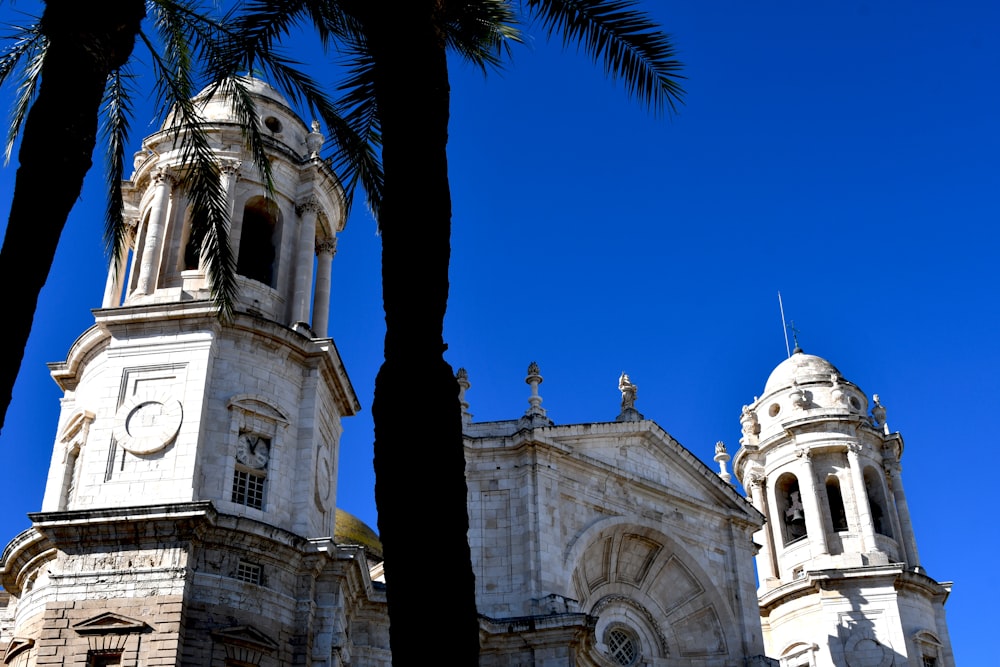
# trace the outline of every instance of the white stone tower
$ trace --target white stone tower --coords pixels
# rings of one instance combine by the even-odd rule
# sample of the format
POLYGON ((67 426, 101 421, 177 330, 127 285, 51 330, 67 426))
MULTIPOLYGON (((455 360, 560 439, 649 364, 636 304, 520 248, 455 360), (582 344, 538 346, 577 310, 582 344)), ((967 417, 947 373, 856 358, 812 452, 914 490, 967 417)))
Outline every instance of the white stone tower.
POLYGON ((943 607, 951 585, 927 577, 921 566, 900 473, 903 439, 899 433, 890 433, 877 394, 869 417, 867 396, 826 360, 797 350, 773 370, 760 397, 743 409, 741 447, 734 459, 734 470, 755 507, 764 514, 768 522, 755 537, 760 549, 757 557, 758 595, 767 654, 780 659, 782 667, 952 667, 954 663, 943 607))
POLYGON ((287 665, 388 664, 384 595, 369 577, 364 548, 341 548, 334 543, 336 472, 342 418, 356 413, 360 406, 327 328, 331 265, 336 237, 345 224, 344 192, 328 165, 317 155, 323 140, 317 124, 310 130, 271 87, 250 79, 273 173, 274 189, 268 197, 224 95, 198 97, 231 206, 231 242, 240 275, 235 318, 225 323, 216 316, 202 259, 189 249, 190 208, 183 184, 184 159, 171 131, 164 129, 146 139, 125 192, 135 231, 128 272, 112 272, 95 324, 74 342, 64 362, 50 365, 52 375, 65 393, 42 509, 4 551, 0 564, 12 626, 6 664, 287 665))

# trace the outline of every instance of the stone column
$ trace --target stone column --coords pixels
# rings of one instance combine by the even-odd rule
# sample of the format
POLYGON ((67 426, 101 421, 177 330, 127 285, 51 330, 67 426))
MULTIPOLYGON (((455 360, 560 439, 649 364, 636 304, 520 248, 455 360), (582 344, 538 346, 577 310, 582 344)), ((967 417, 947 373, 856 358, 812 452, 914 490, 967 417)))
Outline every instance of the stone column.
POLYGON ((874 529, 874 524, 863 475, 859 454, 861 447, 858 443, 848 444, 847 456, 851 479, 853 493, 858 513, 859 527, 862 539, 862 551, 874 551, 877 547, 874 529))
POLYGON ((312 330, 317 337, 324 338, 328 336, 328 329, 331 283, 332 261, 336 252, 337 240, 334 236, 320 241, 316 244, 317 266, 313 310, 312 330))
POLYGON ((888 475, 901 531, 899 541, 904 548, 908 564, 914 571, 923 572, 924 570, 920 564, 915 537, 901 478, 901 467, 898 461, 887 461, 883 464, 888 475))
MULTIPOLYGON (((768 565, 766 573, 768 578, 779 579, 776 557, 775 538, 771 528, 776 524, 771 520, 770 505, 767 501, 765 486, 765 476, 759 472, 750 472, 747 489, 750 502, 765 518, 765 523, 762 531, 764 538, 763 543, 760 548, 762 558, 768 565)), ((762 588, 764 583, 760 581, 762 588)))
POLYGON ((155 286, 155 278, 159 268, 159 259, 162 248, 163 235, 166 219, 168 199, 174 183, 174 178, 164 169, 158 169, 153 176, 155 190, 141 250, 141 258, 137 285, 134 294, 139 295, 148 295, 155 286))
MULTIPOLYGON (((223 189, 225 190, 228 207, 228 218, 229 222, 227 230, 227 236, 231 236, 233 227, 232 223, 235 203, 235 195, 236 185, 238 181, 242 162, 236 159, 222 159, 220 165, 220 169, 223 189)), ((231 248, 234 247, 231 237, 230 240, 231 248)))
POLYGON ((818 498, 813 470, 811 464, 811 455, 808 450, 797 452, 802 462, 798 468, 799 476, 799 486, 805 517, 807 536, 811 545, 811 552, 814 557, 820 555, 827 555, 829 552, 826 533, 823 523, 821 505, 818 498))
POLYGON ((113 258, 108 274, 101 308, 119 307, 122 301, 122 294, 125 283, 127 268, 128 249, 134 244, 138 221, 135 217, 124 220, 127 227, 125 243, 117 256, 113 258))
POLYGON ((296 254, 294 286, 291 313, 291 322, 309 322, 310 298, 312 284, 314 251, 316 247, 316 222, 320 208, 315 199, 310 199, 297 207, 297 212, 299 216, 299 233, 296 254))

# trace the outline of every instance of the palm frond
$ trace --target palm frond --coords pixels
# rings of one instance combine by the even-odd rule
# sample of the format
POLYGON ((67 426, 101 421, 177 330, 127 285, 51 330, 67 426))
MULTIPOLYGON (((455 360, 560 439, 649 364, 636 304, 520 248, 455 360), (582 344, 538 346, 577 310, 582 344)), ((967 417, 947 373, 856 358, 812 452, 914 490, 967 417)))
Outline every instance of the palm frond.
POLYGON ((333 137, 334 150, 331 165, 334 170, 345 181, 344 188, 351 193, 360 182, 366 194, 366 202, 375 219, 379 221, 384 187, 384 176, 379 155, 381 148, 381 132, 374 86, 374 63, 368 51, 362 44, 355 42, 350 48, 353 52, 345 62, 346 75, 338 88, 342 93, 333 116, 323 115, 333 137))
POLYGON ((105 216, 104 240, 106 252, 116 277, 124 265, 123 259, 127 252, 127 231, 123 216, 124 208, 122 189, 122 182, 124 178, 125 152, 129 130, 129 120, 132 114, 130 77, 127 71, 118 70, 112 73, 106 88, 103 106, 103 130, 106 146, 106 173, 109 195, 105 216))
POLYGON ((264 184, 266 197, 270 199, 273 194, 273 185, 271 165, 266 153, 263 136, 260 131, 260 125, 255 103, 252 95, 246 84, 247 80, 242 77, 230 77, 218 82, 219 87, 228 100, 240 126, 244 140, 244 146, 251 156, 254 164, 264 184))
POLYGON ((446 3, 440 22, 447 47, 485 72, 489 69, 499 69, 511 55, 511 45, 522 41, 515 14, 507 0, 482 0, 478 2, 446 3))
POLYGON ((190 94, 190 80, 172 75, 170 63, 162 59, 145 33, 140 33, 140 38, 149 48, 154 73, 163 88, 163 99, 172 103, 168 128, 180 143, 181 161, 185 171, 179 175, 195 214, 192 218, 190 241, 205 260, 214 300, 220 310, 220 316, 227 320, 232 317, 237 294, 236 265, 229 242, 229 211, 227 194, 222 184, 220 169, 209 141, 207 126, 190 94))
MULTIPOLYGON (((278 7, 266 0, 248 2, 241 14, 228 23, 228 42, 213 61, 215 65, 210 75, 214 80, 224 80, 240 71, 254 71, 285 95, 294 106, 306 109, 323 120, 331 134, 334 147, 331 166, 340 179, 345 192, 346 206, 350 209, 359 183, 365 191, 369 207, 377 217, 381 199, 383 177, 379 158, 380 136, 373 108, 340 100, 335 104, 319 85, 301 70, 301 63, 284 56, 276 43, 279 38, 288 36, 297 23, 310 21, 325 44, 334 37, 339 48, 347 49, 364 42, 364 34, 359 24, 341 9, 340 4, 314 0, 303 0, 278 2, 278 7)), ((374 104, 374 96, 363 101, 369 105, 374 104)), ((356 53, 364 53, 364 48, 358 48, 356 53)))
MULTIPOLYGON (((220 92, 228 98, 244 138, 244 143, 265 186, 266 194, 270 198, 272 191, 271 166, 266 154, 253 98, 245 84, 245 79, 236 75, 237 61, 232 60, 233 53, 229 48, 236 40, 232 31, 227 29, 227 22, 234 20, 232 12, 218 21, 195 11, 183 0, 160 0, 161 6, 157 8, 157 22, 162 25, 161 37, 169 38, 177 45, 169 52, 178 54, 173 63, 183 71, 182 81, 192 84, 190 58, 194 57, 202 66, 210 83, 203 94, 208 97, 220 92)), ((177 101, 171 96, 169 100, 173 105, 177 101)))
POLYGON ((564 47, 575 43, 596 61, 603 61, 606 74, 623 81, 627 91, 659 114, 665 109, 675 113, 685 93, 677 80, 685 78, 680 73, 682 65, 675 57, 675 48, 669 36, 661 31, 653 21, 637 10, 632 0, 525 0, 530 13, 537 16, 550 38, 555 34, 561 35, 564 47))
POLYGON ((19 62, 26 61, 23 65, 7 132, 4 151, 4 165, 8 164, 16 141, 40 82, 41 70, 48 44, 47 38, 42 34, 40 22, 30 26, 19 28, 11 37, 13 43, 0 59, 0 86, 18 69, 19 62))
POLYGON ((165 117, 169 112, 178 98, 189 99, 195 95, 192 62, 192 36, 185 28, 184 14, 178 4, 169 0, 162 0, 151 4, 152 10, 149 14, 159 44, 155 47, 148 33, 142 32, 141 37, 152 55, 154 68, 159 70, 156 79, 156 98, 161 106, 157 111, 158 116, 165 117))

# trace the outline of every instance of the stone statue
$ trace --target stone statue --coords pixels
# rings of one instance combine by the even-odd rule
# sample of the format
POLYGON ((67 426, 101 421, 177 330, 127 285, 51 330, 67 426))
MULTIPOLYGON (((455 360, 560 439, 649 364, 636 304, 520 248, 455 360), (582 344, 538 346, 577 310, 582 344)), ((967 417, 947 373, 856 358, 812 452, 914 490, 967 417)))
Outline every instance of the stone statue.
POLYGON ((756 414, 753 410, 750 405, 744 405, 742 409, 741 420, 740 418, 743 434, 748 437, 759 434, 760 428, 756 414))
POLYGON ((871 410, 872 416, 876 425, 886 427, 886 408, 881 404, 879 395, 874 393, 873 398, 874 405, 871 410))
POLYGON ((628 375, 624 372, 621 373, 618 387, 622 395, 622 400, 621 405, 623 410, 634 408, 634 404, 637 396, 637 386, 632 383, 628 375))
POLYGON ((722 454, 726 454, 727 452, 725 445, 723 441, 718 441, 715 445, 715 455, 722 454))

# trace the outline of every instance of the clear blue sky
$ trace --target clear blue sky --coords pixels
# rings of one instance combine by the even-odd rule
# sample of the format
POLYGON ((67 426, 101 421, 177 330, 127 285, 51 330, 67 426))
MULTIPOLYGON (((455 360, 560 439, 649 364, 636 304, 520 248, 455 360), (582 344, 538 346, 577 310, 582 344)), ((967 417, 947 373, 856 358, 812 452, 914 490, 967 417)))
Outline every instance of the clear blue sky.
MULTIPOLYGON (((582 56, 547 44, 538 33, 503 74, 488 77, 455 63, 450 151, 454 212, 452 287, 446 333, 452 365, 467 367, 472 385, 467 397, 476 420, 517 418, 527 407, 526 366, 536 360, 541 367, 543 406, 557 423, 612 420, 618 412, 617 375, 626 370, 639 388, 637 407, 709 464, 717 439, 738 448, 740 407, 753 400, 786 352, 777 299, 779 289, 805 351, 825 357, 870 395, 880 393, 890 427, 904 436, 903 476, 924 566, 933 578, 956 583, 946 608, 957 661, 963 665, 991 665, 996 591, 984 573, 1000 542, 991 526, 993 437, 1000 400, 996 256, 1000 239, 1000 113, 1000 4, 986 1, 649 1, 644 4, 674 37, 686 66, 687 103, 673 118, 653 118, 582 56)), ((39 509, 55 431, 59 394, 43 363, 63 359, 69 345, 91 322, 105 283, 101 241, 102 175, 96 168, 68 227, 45 293, 0 446, 6 473, 0 492, 0 544, 28 525, 25 513, 39 509)), ((330 326, 365 411, 345 424, 337 504, 374 525, 370 405, 382 340, 378 238, 362 205, 340 237, 330 326)), ((14 171, 0 171, 0 212, 6 221, 14 171)), ((133 145, 150 129, 140 106, 133 145)), ((415 433, 413 447, 435 445, 415 433)), ((32 11, 37 4, 21 1, 14 8, 32 11)))

